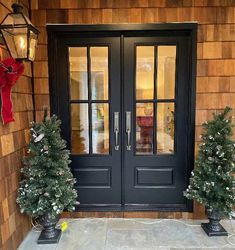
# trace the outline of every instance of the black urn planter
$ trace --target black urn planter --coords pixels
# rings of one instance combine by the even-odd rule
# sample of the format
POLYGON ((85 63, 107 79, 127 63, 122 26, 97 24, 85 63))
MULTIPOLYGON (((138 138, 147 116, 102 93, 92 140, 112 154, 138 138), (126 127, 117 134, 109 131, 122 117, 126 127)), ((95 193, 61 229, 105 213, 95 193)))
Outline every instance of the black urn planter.
POLYGON ((54 244, 59 242, 61 235, 61 230, 55 228, 56 225, 59 220, 59 216, 53 217, 52 218, 49 214, 45 214, 45 215, 39 217, 38 221, 40 225, 42 225, 44 229, 42 231, 37 241, 38 244, 54 244))
POLYGON ((206 209, 206 213, 208 217, 209 221, 209 223, 202 223, 201 226, 205 232, 206 232, 208 236, 226 236, 228 235, 227 231, 223 228, 221 224, 219 223, 223 216, 223 215, 220 211, 214 210, 206 209))

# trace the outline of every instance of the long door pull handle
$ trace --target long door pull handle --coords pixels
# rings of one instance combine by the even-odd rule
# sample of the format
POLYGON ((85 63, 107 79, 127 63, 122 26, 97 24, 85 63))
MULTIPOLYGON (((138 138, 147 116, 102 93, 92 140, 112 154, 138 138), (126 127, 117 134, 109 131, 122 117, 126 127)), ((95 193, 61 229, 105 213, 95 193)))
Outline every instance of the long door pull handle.
POLYGON ((128 111, 126 113, 126 125, 127 141, 127 145, 126 147, 129 152, 131 149, 131 113, 132 112, 128 111))
POLYGON ((119 150, 119 138, 118 140, 119 134, 119 112, 114 112, 114 126, 115 142, 115 149, 116 151, 119 150))

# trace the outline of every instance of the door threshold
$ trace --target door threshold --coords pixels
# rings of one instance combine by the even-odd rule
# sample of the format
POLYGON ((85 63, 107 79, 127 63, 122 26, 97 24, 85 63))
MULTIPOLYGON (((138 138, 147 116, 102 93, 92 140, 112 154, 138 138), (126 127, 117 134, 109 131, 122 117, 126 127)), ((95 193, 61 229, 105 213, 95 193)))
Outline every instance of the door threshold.
POLYGON ((80 205, 76 207, 75 212, 86 212, 90 211, 95 212, 136 212, 140 211, 159 212, 192 212, 192 209, 185 204, 157 204, 155 205, 151 204, 152 205, 144 204, 130 204, 122 205, 116 204, 112 205, 98 204, 92 205, 88 204, 90 205, 80 205))

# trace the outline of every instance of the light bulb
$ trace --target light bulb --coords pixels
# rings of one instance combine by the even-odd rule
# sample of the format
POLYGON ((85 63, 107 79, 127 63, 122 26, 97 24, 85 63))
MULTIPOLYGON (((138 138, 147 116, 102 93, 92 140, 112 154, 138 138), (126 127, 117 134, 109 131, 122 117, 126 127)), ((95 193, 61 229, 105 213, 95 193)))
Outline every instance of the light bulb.
POLYGON ((23 37, 19 37, 19 44, 21 49, 25 49, 26 45, 25 43, 25 39, 23 37))

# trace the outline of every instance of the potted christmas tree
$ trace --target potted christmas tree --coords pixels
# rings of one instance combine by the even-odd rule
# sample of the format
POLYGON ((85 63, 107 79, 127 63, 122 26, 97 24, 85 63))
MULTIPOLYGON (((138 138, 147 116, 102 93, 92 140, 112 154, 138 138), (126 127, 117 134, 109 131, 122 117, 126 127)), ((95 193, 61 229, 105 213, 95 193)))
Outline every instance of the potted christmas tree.
POLYGON ((24 162, 24 166, 22 169, 23 177, 18 192, 17 202, 21 208, 21 212, 29 215, 37 219, 38 223, 42 225, 44 228, 38 240, 39 244, 57 243, 59 241, 61 234, 61 230, 54 228, 59 219, 59 215, 66 209, 70 211, 74 210, 76 205, 77 193, 73 186, 74 186, 75 181, 68 166, 70 162, 69 157, 69 152, 66 148, 66 143, 60 136, 60 122, 54 114, 51 118, 47 116, 47 111, 45 108, 43 122, 37 123, 32 122, 32 127, 30 130, 30 142, 28 146, 28 156, 25 157, 24 162))
POLYGON ((233 187, 233 182, 234 178, 232 174, 234 170, 235 152, 235 143, 231 140, 232 132, 232 121, 228 114, 232 110, 227 106, 221 114, 213 114, 213 120, 203 123, 204 131, 202 135, 202 142, 199 147, 199 151, 197 159, 195 163, 195 170, 191 173, 190 184, 184 194, 188 199, 195 199, 200 203, 205 205, 206 209, 206 213, 209 219, 209 223, 202 223, 202 227, 209 236, 218 236, 227 235, 227 233, 219 222, 224 216, 230 216, 232 211, 233 206, 235 203, 235 191, 233 187))

